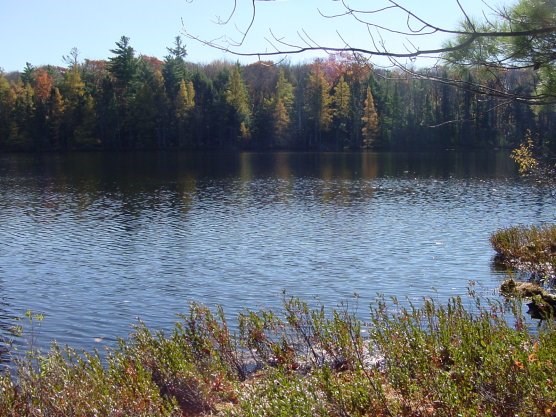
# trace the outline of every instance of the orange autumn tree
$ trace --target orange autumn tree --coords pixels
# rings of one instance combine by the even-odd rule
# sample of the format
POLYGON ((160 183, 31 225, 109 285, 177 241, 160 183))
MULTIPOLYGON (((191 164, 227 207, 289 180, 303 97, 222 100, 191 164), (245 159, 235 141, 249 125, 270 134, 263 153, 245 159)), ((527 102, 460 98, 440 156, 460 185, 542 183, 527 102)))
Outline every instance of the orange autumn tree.
POLYGON ((35 71, 34 85, 35 97, 38 102, 42 103, 46 103, 50 98, 51 93, 53 85, 53 80, 50 74, 44 68, 40 68, 35 71))

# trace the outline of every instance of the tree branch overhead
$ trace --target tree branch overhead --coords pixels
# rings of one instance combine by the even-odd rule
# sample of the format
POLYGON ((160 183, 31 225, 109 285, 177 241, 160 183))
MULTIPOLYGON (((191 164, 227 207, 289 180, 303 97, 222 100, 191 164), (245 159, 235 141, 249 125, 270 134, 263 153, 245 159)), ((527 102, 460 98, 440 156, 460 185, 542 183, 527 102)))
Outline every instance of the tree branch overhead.
MULTIPOLYGON (((258 2, 267 3, 267 7, 279 7, 280 0, 250 0, 243 3, 239 0, 233 0, 233 11, 227 20, 221 23, 228 26, 241 12, 244 22, 243 29, 239 27, 240 40, 236 42, 217 40, 209 40, 184 30, 187 37, 206 46, 240 57, 254 57, 258 59, 320 53, 328 54, 347 53, 363 56, 373 61, 380 57, 388 59, 388 64, 408 72, 413 72, 413 65, 399 60, 433 59, 444 65, 501 71, 529 68, 541 71, 543 80, 532 96, 522 97, 512 92, 500 93, 504 99, 514 98, 530 104, 552 103, 556 98, 556 70, 553 65, 556 60, 556 0, 520 0, 515 6, 495 8, 485 3, 485 7, 493 14, 489 18, 484 11, 480 21, 474 20, 462 0, 454 0, 461 15, 461 25, 455 28, 444 27, 405 5, 400 0, 385 0, 380 4, 373 3, 372 9, 358 6, 362 2, 345 0, 332 0, 319 5, 314 11, 315 15, 330 24, 332 33, 336 34, 336 41, 316 37, 309 29, 299 28, 294 39, 278 34, 275 29, 268 28, 268 47, 263 50, 250 50, 248 43, 256 25, 260 26, 258 2), (357 24, 366 36, 355 40, 346 35, 347 30, 341 30, 357 24), (433 38, 445 41, 437 46, 430 46, 423 40, 433 38), (399 43, 393 46, 388 37, 396 36, 399 43)), ((487 89, 478 89, 487 94, 493 93, 487 89)), ((446 82, 432 77, 433 81, 446 82)))

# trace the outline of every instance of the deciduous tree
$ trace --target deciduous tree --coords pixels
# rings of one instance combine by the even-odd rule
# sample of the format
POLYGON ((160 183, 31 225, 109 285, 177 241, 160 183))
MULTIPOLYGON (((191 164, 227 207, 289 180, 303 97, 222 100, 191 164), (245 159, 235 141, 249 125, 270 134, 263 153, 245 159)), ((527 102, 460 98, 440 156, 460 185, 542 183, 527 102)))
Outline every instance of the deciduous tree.
POLYGON ((362 129, 363 143, 363 147, 368 149, 372 146, 373 142, 377 137, 379 129, 379 119, 378 114, 375 107, 373 95, 370 87, 368 87, 364 104, 364 111, 362 119, 363 124, 362 129))
POLYGON ((347 136, 349 129, 348 123, 349 124, 351 108, 351 93, 349 85, 344 79, 343 74, 338 81, 334 89, 334 93, 332 98, 333 104, 333 112, 334 126, 336 137, 336 146, 340 149, 347 145, 347 136))

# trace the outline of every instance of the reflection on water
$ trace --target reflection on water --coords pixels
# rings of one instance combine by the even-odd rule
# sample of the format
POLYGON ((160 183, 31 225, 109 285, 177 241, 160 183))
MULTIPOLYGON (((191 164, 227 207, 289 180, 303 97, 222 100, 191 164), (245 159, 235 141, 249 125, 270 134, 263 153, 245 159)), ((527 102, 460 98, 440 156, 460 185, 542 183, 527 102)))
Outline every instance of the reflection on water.
POLYGON ((415 299, 428 295, 441 299, 465 292, 470 279, 495 289, 504 273, 492 268, 492 252, 487 241, 491 232, 503 226, 555 221, 554 190, 521 183, 507 154, 490 154, 262 153, 221 154, 141 153, 137 154, 23 155, 0 156, 0 334, 6 335, 13 316, 20 316, 28 309, 46 314, 37 339, 44 348, 51 340, 87 348, 109 345, 118 337, 126 335, 138 316, 153 327, 168 328, 191 301, 222 305, 232 315, 245 308, 272 307, 279 305, 282 291, 335 306, 358 292, 361 302, 368 303, 379 293, 415 299))

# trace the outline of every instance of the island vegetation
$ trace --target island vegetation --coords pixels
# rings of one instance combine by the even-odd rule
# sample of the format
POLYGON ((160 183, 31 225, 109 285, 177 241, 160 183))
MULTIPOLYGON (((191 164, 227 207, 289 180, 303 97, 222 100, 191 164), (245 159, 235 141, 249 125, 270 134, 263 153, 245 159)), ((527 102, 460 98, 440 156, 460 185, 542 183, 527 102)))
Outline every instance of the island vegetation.
POLYGON ((555 278, 556 260, 556 225, 526 226, 515 226, 500 230, 493 234, 491 238, 491 242, 498 255, 498 261, 514 268, 526 271, 533 275, 534 279, 552 282, 555 278))

